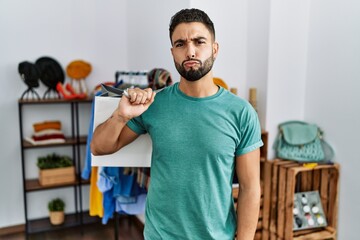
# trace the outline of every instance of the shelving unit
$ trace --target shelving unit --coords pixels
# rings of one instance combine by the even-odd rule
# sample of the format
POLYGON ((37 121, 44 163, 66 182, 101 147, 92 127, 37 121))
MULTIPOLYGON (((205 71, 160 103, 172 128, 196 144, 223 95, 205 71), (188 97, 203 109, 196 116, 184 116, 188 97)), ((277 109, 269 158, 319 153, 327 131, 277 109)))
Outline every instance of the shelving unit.
POLYGON ((299 163, 292 161, 279 159, 275 159, 266 163, 265 168, 265 181, 268 183, 265 188, 265 199, 266 211, 268 216, 268 220, 263 226, 263 240, 272 239, 284 239, 288 240, 295 239, 332 239, 336 240, 337 230, 337 212, 338 202, 339 164, 321 164, 313 168, 306 167, 299 163), (306 192, 309 191, 319 191, 322 205, 326 217, 327 227, 293 231, 293 218, 294 194, 298 192, 306 192))
POLYGON ((82 186, 90 183, 81 179, 81 153, 80 146, 86 144, 87 136, 80 136, 79 125, 79 104, 88 104, 92 102, 92 99, 71 100, 71 101, 60 99, 47 99, 45 100, 19 100, 18 103, 21 149, 22 176, 23 182, 23 192, 25 216, 25 230, 27 239, 29 234, 62 229, 70 227, 81 226, 84 224, 94 223, 99 221, 99 218, 90 217, 87 212, 83 211, 82 202, 82 186), (24 139, 24 126, 23 111, 25 107, 32 105, 50 105, 56 107, 56 105, 69 105, 70 114, 71 132, 70 136, 66 136, 66 139, 64 143, 55 143, 43 145, 34 145, 25 140, 24 139), (31 149, 41 149, 63 147, 63 146, 72 148, 72 157, 76 172, 76 179, 73 183, 60 184, 45 186, 40 185, 38 179, 30 178, 26 176, 25 168, 27 163, 25 157, 25 151, 31 149), (30 207, 28 201, 28 194, 39 191, 46 191, 52 189, 59 189, 61 188, 69 188, 69 191, 73 190, 75 208, 75 212, 66 215, 64 224, 57 226, 51 225, 48 217, 39 219, 28 219, 28 210, 30 207))

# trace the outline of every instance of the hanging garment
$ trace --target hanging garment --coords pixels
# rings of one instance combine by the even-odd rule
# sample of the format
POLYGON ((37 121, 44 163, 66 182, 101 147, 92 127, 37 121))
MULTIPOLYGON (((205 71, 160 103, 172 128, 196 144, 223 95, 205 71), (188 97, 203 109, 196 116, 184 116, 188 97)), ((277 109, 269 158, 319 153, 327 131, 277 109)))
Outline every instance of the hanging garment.
POLYGON ((97 186, 97 182, 98 176, 97 171, 98 173, 98 167, 92 167, 90 182, 89 202, 89 215, 92 216, 96 216, 103 217, 104 212, 103 207, 103 197, 102 192, 100 192, 97 186))
MULTIPOLYGON (((98 179, 97 185, 99 189, 103 194, 103 203, 104 213, 102 221, 103 225, 107 223, 109 219, 113 217, 113 214, 116 209, 115 207, 117 202, 124 204, 132 204, 137 203, 139 195, 147 193, 145 189, 139 187, 136 181, 136 174, 128 175, 123 175, 123 168, 119 167, 103 167, 98 179)), ((140 212, 144 206, 139 207, 140 212)), ((118 209, 121 210, 121 207, 118 209)))
POLYGON ((136 202, 128 204, 124 203, 120 203, 119 201, 116 201, 116 205, 115 207, 117 212, 124 213, 124 214, 133 215, 144 214, 145 210, 145 206, 146 198, 147 194, 140 194, 137 198, 136 202))

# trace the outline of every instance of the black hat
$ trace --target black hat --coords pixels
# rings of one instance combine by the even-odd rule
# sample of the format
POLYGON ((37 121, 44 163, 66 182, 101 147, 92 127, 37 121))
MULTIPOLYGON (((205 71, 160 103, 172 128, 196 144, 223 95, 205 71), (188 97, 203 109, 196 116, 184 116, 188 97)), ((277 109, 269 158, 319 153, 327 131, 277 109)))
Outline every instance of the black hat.
POLYGON ((65 79, 65 75, 63 70, 61 66, 55 59, 48 57, 42 57, 36 60, 36 65, 40 71, 40 80, 50 89, 56 90, 56 86, 58 82, 64 83, 65 79))
POLYGON ((27 61, 22 61, 24 62, 19 63, 18 67, 18 71, 21 77, 27 85, 27 86, 31 88, 35 88, 39 86, 39 83, 40 73, 38 69, 35 64, 32 63, 27 61))

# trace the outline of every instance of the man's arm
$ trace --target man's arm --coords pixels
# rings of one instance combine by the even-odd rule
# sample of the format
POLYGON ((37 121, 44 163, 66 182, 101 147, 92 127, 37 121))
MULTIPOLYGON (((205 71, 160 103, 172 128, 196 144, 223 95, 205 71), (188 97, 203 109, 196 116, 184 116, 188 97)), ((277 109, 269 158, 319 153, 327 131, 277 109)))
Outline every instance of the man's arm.
POLYGON ((122 97, 117 108, 109 119, 108 119, 103 123, 97 126, 93 134, 92 140, 90 145, 91 151, 94 155, 102 155, 114 153, 123 147, 135 140, 139 136, 129 128, 125 125, 129 120, 140 115, 147 110, 149 106, 153 103, 155 97, 155 93, 151 89, 147 89, 143 90, 137 88, 135 89, 129 89, 129 93, 130 97, 122 97))
POLYGON ((260 201, 261 196, 260 181, 260 151, 261 150, 257 149, 253 151, 240 156, 236 157, 236 170, 239 182, 239 192, 237 210, 237 240, 253 240, 255 233, 259 215, 260 201))

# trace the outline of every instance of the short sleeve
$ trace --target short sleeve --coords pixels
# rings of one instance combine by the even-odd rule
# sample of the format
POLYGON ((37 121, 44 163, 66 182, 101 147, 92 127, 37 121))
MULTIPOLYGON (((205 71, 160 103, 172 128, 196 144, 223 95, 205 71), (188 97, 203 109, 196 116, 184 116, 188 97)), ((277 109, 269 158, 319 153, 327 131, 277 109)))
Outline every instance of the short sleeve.
POLYGON ((243 114, 241 118, 241 138, 234 155, 239 156, 248 153, 264 145, 261 139, 261 127, 259 121, 258 116, 256 112, 252 107, 250 104, 249 106, 243 114))
POLYGON ((129 121, 128 120, 127 126, 133 131, 139 135, 147 133, 147 131, 143 123, 141 116, 134 118, 129 121))

